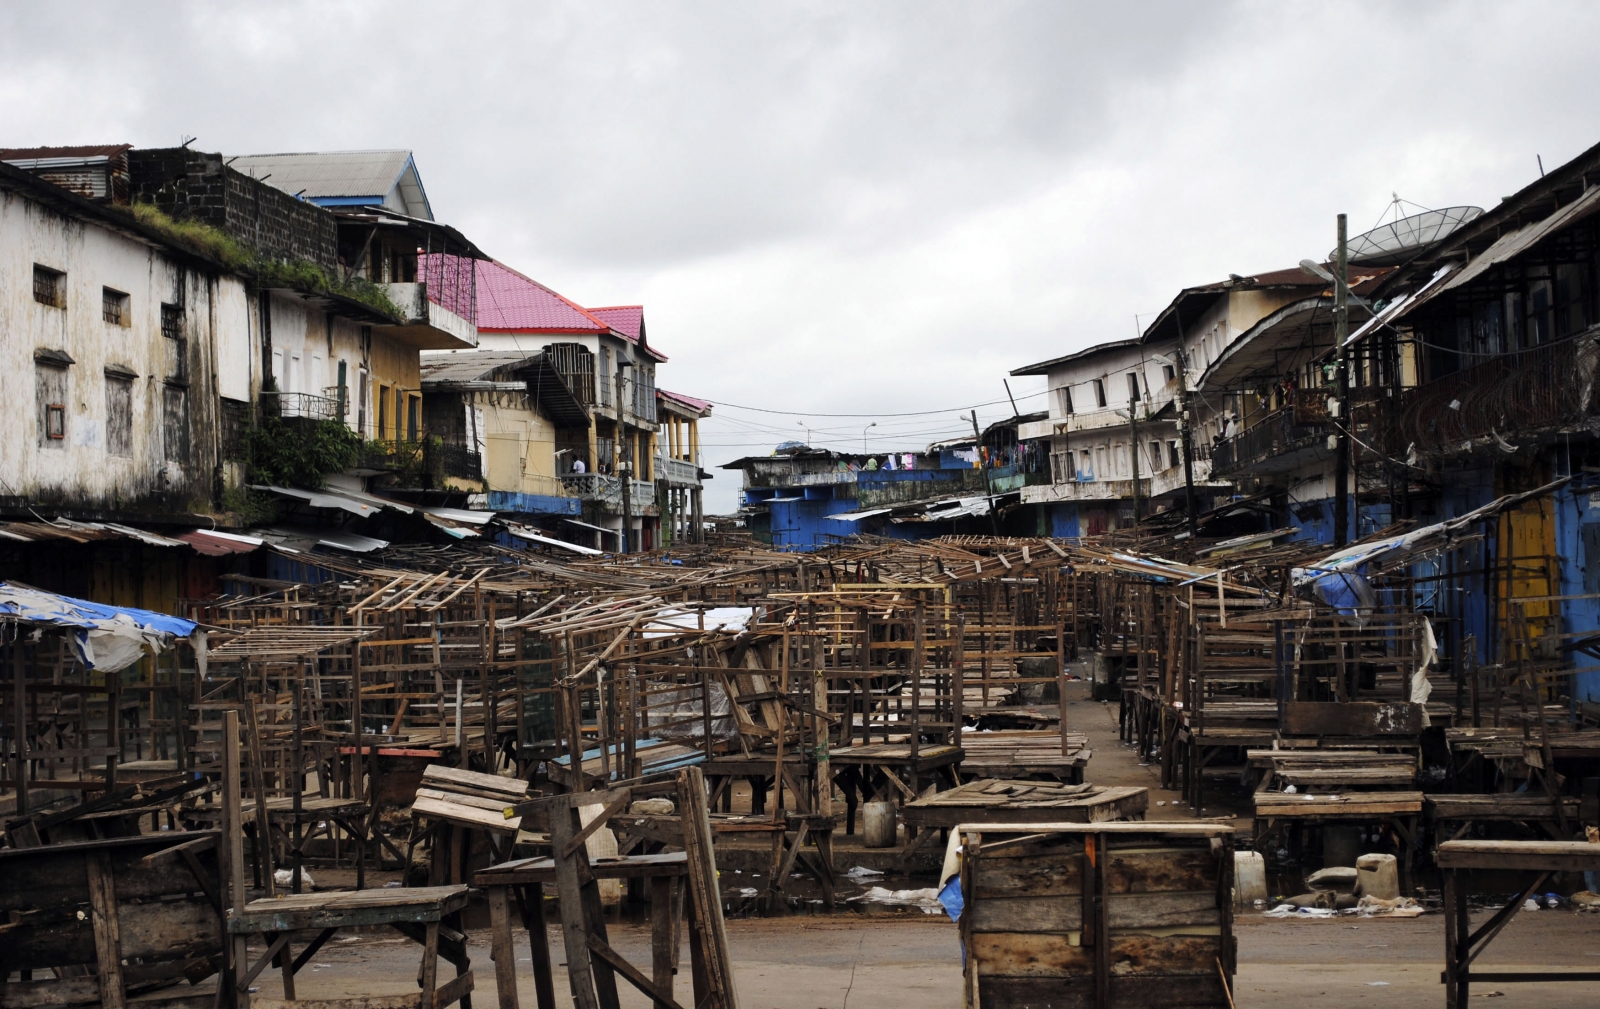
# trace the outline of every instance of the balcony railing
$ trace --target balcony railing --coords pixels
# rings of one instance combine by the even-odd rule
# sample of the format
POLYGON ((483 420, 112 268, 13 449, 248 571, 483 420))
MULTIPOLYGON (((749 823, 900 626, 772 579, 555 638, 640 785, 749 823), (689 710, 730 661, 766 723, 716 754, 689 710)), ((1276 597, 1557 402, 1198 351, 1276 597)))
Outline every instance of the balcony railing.
POLYGON ((1212 472, 1218 475, 1233 473, 1248 467, 1258 466, 1271 459, 1314 446, 1325 440, 1327 429, 1321 426, 1295 423, 1296 412, 1292 406, 1270 413, 1239 435, 1216 444, 1211 451, 1212 472))
POLYGON ((1515 441, 1518 437, 1579 425, 1594 415, 1593 390, 1600 365, 1600 340, 1590 335, 1496 357, 1403 392, 1398 407, 1398 423, 1373 425, 1385 433, 1382 443, 1389 454, 1403 458, 1413 449, 1420 453, 1470 450, 1473 440, 1499 438, 1515 441))
POLYGON ((699 486, 698 466, 691 461, 676 459, 658 454, 655 458, 655 472, 657 479, 676 487, 688 487, 699 486))
MULTIPOLYGON (((597 474, 568 474, 559 479, 569 495, 600 502, 603 506, 619 511, 622 504, 622 483, 619 477, 597 474)), ((646 504, 655 504, 655 489, 652 484, 640 481, 631 481, 631 503, 636 509, 646 504)))
POLYGON ((261 395, 263 409, 269 413, 275 412, 281 418, 303 418, 315 420, 341 420, 346 414, 348 403, 347 397, 318 395, 309 393, 262 390, 261 395))

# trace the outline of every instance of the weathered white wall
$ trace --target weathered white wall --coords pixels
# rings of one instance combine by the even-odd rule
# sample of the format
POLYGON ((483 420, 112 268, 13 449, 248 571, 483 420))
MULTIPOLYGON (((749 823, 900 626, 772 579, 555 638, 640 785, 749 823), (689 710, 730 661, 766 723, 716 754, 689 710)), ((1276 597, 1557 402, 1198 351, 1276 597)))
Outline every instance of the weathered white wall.
POLYGON ((202 509, 208 506, 217 456, 216 346, 226 343, 235 357, 250 335, 219 338, 221 330, 235 325, 246 294, 237 278, 204 275, 140 240, 93 223, 63 216, 14 192, 0 194, 0 410, 11 436, 0 440, 0 493, 32 503, 54 504, 87 512, 202 509), (161 332, 161 303, 182 304, 190 446, 185 462, 168 462, 163 439, 163 399, 169 380, 180 375, 175 344, 161 332), (35 354, 42 349, 65 352, 75 362, 66 368, 66 438, 57 443, 40 446, 35 354), (107 367, 133 373, 131 455, 110 455, 107 450, 107 367), (65 308, 42 305, 33 299, 33 268, 36 263, 67 274, 65 308), (126 325, 109 324, 102 319, 102 290, 106 286, 128 294, 126 325))

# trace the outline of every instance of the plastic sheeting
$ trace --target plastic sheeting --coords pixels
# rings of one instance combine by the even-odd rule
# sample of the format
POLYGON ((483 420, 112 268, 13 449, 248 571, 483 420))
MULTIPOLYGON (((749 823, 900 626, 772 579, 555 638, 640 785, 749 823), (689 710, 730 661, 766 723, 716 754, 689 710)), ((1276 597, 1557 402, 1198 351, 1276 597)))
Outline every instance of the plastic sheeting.
POLYGON ((149 649, 160 651, 170 646, 174 637, 188 637, 199 626, 191 621, 167 614, 129 607, 118 607, 60 595, 29 587, 0 581, 0 614, 30 624, 54 626, 73 629, 68 639, 86 668, 101 671, 117 671, 135 662, 149 649))

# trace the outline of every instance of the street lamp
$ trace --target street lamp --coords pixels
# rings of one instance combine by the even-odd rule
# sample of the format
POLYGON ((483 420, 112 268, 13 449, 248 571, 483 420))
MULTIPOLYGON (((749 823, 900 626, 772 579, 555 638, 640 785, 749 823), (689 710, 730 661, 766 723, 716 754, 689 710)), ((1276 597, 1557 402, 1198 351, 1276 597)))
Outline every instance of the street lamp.
POLYGON ((808 425, 800 421, 796 421, 797 425, 802 427, 806 432, 806 438, 805 443, 807 448, 811 447, 811 430, 808 425))
POLYGON ((877 422, 871 422, 863 428, 863 455, 868 453, 867 431, 877 426, 877 422))

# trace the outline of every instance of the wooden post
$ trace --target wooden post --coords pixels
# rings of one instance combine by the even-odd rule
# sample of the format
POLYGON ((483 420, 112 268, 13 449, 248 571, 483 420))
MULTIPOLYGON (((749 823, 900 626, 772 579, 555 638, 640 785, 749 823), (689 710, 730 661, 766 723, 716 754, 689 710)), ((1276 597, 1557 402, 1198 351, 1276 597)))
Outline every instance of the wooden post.
MULTIPOLYGON (((224 711, 222 735, 222 783, 223 867, 228 889, 228 905, 236 912, 247 904, 243 862, 243 827, 241 817, 241 776, 239 742, 239 713, 235 710, 224 711)), ((231 961, 224 982, 234 988, 232 1004, 242 1009, 248 1009, 249 997, 248 990, 238 990, 237 980, 247 969, 247 935, 235 934, 230 936, 231 961)))
POLYGON ((114 887, 114 878, 108 853, 103 850, 90 852, 86 858, 99 988, 103 1009, 123 1009, 125 1002, 123 982, 120 930, 114 887))
POLYGON ((261 870, 263 888, 267 897, 276 897, 272 844, 259 729, 254 702, 248 695, 246 684, 241 679, 240 688, 244 698, 246 729, 250 742, 250 770, 256 806, 255 863, 261 870))
POLYGON ((12 630, 15 636, 10 644, 14 685, 14 728, 16 755, 16 804, 18 816, 26 816, 29 811, 28 760, 29 745, 27 727, 29 723, 26 700, 26 681, 24 655, 25 646, 21 638, 19 625, 12 622, 12 630))
MULTIPOLYGON (((515 958, 508 904, 508 885, 490 885, 486 890, 491 919, 491 958, 494 963, 499 1004, 499 1009, 518 1009, 518 999, 515 972, 515 958)), ((430 995, 424 991, 423 1006, 430 1002, 430 995)), ((537 943, 540 938, 530 935, 530 944, 537 943)))
MULTIPOLYGON (((676 951, 673 908, 674 878, 669 876, 655 876, 650 878, 652 933, 652 980, 658 990, 669 995, 673 994, 673 980, 676 951)), ((668 1009, 667 1004, 658 1000, 653 1003, 655 1009, 668 1009)), ((508 1009, 517 1009, 514 1005, 508 1009)))

